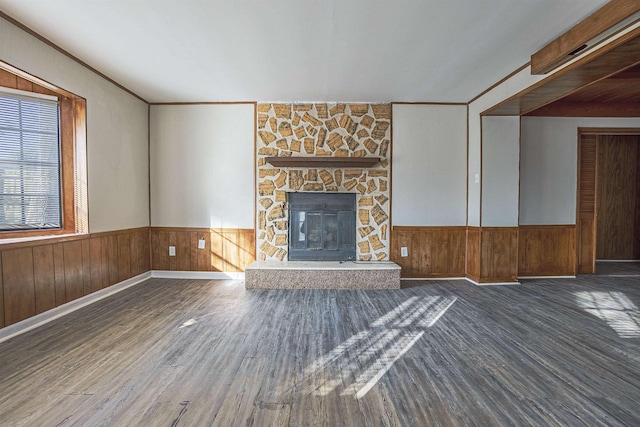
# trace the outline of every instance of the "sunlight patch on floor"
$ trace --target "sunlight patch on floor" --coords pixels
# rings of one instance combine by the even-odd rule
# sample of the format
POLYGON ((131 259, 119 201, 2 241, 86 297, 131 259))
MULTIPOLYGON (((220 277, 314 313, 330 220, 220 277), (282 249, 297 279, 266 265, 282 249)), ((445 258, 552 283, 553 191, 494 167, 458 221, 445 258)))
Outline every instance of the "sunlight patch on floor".
POLYGON ((603 320, 622 338, 636 338, 640 337, 640 312, 635 304, 622 292, 575 292, 577 304, 587 312, 603 320))
POLYGON ((323 397, 334 391, 343 396, 353 396, 357 399, 363 398, 402 356, 410 350, 413 346, 425 333, 427 328, 432 327, 456 301, 457 297, 445 297, 433 296, 424 298, 414 297, 410 298, 392 310, 372 322, 369 328, 355 334, 326 354, 316 360, 305 369, 304 380, 306 384, 304 393, 323 397))
POLYGON ((190 319, 188 320, 182 324, 179 328, 180 329, 196 324, 198 322, 194 319, 190 319))

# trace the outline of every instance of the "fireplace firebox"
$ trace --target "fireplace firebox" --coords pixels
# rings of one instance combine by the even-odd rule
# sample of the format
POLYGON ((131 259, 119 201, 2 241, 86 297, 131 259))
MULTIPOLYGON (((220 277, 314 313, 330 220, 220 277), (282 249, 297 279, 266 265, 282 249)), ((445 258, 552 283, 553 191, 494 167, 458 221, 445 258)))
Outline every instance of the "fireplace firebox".
POLYGON ((356 195, 352 193, 307 193, 289 192, 288 196, 289 216, 289 261, 344 261, 356 259, 356 195))

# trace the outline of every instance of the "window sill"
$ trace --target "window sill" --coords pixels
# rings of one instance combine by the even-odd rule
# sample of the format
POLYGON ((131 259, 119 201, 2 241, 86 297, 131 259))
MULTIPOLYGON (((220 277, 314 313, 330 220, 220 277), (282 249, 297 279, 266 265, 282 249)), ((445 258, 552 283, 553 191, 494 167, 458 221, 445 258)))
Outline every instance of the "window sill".
POLYGON ((65 241, 79 239, 84 236, 88 236, 90 233, 62 233, 58 234, 40 235, 11 238, 0 237, 0 250, 5 249, 5 246, 23 246, 18 244, 27 243, 25 244, 34 243, 45 242, 49 240, 61 240, 65 241))

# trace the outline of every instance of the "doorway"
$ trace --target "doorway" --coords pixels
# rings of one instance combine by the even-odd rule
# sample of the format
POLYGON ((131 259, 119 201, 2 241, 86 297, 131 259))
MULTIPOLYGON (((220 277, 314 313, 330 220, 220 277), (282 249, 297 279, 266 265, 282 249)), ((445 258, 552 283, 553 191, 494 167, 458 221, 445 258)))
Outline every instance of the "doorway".
POLYGON ((579 128, 578 151, 577 232, 577 273, 596 273, 596 259, 621 261, 640 259, 640 146, 640 129, 597 129, 579 128))

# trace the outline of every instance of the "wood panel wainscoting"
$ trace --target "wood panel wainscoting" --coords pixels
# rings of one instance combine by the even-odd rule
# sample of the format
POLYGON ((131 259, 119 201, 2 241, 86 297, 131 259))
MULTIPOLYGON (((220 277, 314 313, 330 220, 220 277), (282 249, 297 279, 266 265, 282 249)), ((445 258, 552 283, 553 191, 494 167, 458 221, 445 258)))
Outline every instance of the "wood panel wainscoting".
POLYGON ((467 234, 467 277, 478 283, 516 282, 518 274, 518 227, 468 227, 467 234))
POLYGON ((151 227, 151 264, 153 270, 174 271, 237 272, 243 272, 245 267, 255 261, 255 233, 253 229, 222 228, 209 229, 203 228, 151 227), (169 256, 169 246, 175 246, 176 256, 169 256), (204 238, 204 249, 198 249, 198 242, 204 238))
POLYGON ((596 230, 596 223, 594 214, 580 212, 578 217, 576 233, 576 240, 577 248, 576 253, 577 259, 576 274, 591 274, 595 273, 595 264, 596 238, 595 234, 596 230))
POLYGON ((574 276, 576 267, 576 225, 522 225, 518 227, 464 227, 394 226, 391 235, 391 248, 392 260, 402 267, 402 278, 429 278, 466 277, 479 283, 516 281, 518 276, 574 276), (408 247, 408 257, 401 257, 401 247, 408 247))
POLYGON ((575 276, 576 272, 576 225, 571 224, 567 225, 520 225, 518 239, 518 276, 575 276))
POLYGON ((0 246, 0 327, 5 327, 143 273, 150 270, 149 227, 131 229, 4 244, 0 246))
POLYGON ((467 229, 466 256, 466 277, 476 282, 480 283, 480 275, 481 271, 480 266, 480 246, 481 228, 469 226, 467 229))
POLYGON ((402 278, 432 278, 465 277, 465 254, 466 226, 444 226, 440 227, 418 226, 394 226, 391 232, 391 260, 402 267, 402 278), (409 256, 401 257, 401 247, 407 247, 409 256))

